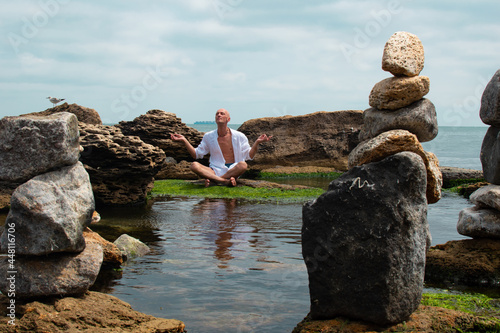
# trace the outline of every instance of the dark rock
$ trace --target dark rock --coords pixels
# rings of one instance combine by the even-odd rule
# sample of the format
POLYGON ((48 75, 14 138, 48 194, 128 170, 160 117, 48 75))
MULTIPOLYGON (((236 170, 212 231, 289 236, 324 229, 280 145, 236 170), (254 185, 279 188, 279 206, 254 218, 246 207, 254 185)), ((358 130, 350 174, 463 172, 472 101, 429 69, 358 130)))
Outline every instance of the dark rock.
POLYGON ((347 170, 348 153, 359 144, 358 135, 362 125, 362 111, 354 110, 349 111, 319 112, 301 116, 291 116, 260 118, 246 121, 238 130, 244 133, 248 138, 251 145, 263 132, 274 137, 268 142, 260 146, 259 150, 253 161, 248 161, 251 167, 261 169, 271 168, 277 165, 286 166, 309 166, 332 167, 338 170, 347 170))
POLYGON ((10 210, 5 223, 9 228, 2 233, 0 245, 2 252, 7 252, 11 237, 15 236, 16 255, 42 255, 57 252, 81 252, 85 246, 82 230, 91 223, 92 215, 95 209, 94 200, 88 174, 80 162, 77 164, 37 176, 17 188, 12 195, 10 210), (11 228, 15 228, 14 233, 6 232, 11 228))
POLYGON ((182 143, 175 142, 169 137, 173 133, 183 134, 189 142, 196 148, 202 140, 203 134, 195 129, 191 128, 186 125, 173 113, 166 112, 161 110, 150 110, 147 113, 136 118, 132 121, 122 121, 116 126, 121 129, 122 133, 129 136, 137 136, 146 143, 160 148, 164 151, 165 155, 173 157, 179 161, 184 160, 192 161, 191 157, 182 143))
POLYGON ((116 205, 143 204, 154 184, 154 177, 164 163, 165 155, 161 149, 145 143, 137 137, 124 135, 116 126, 92 125, 80 123, 81 144, 84 149, 80 158, 90 176, 96 203, 102 205, 116 205))
POLYGON ((500 239, 500 211, 489 208, 483 208, 476 206, 467 208, 460 211, 457 226, 457 230, 459 234, 475 238, 485 238, 500 239))
POLYGON ((380 161, 353 168, 331 183, 327 192, 303 206, 302 252, 308 271, 311 302, 310 316, 314 319, 326 319, 340 316, 382 324, 396 323, 407 319, 419 305, 423 289, 423 284, 426 248, 430 241, 427 218, 426 181, 425 166, 420 156, 409 152, 402 152, 380 161))
POLYGON ((425 274, 425 281, 429 283, 435 283, 443 285, 487 286, 492 286, 497 287, 500 283, 500 240, 490 239, 471 239, 451 241, 444 244, 434 246, 428 250, 425 274))
MULTIPOLYGON (((103 258, 103 251, 101 246, 95 243, 89 243, 81 253, 55 253, 45 256, 33 256, 25 257, 17 256, 15 263, 15 294, 16 298, 27 298, 58 295, 72 295, 85 293, 95 281, 99 272, 103 258)), ((10 282, 7 278, 12 275, 12 270, 7 257, 0 258, 0 291, 5 295, 9 289, 10 282)))
POLYGON ((5 117, 0 120, 0 181, 19 182, 24 182, 35 176, 60 167, 75 164, 78 160, 80 152, 78 125, 77 117, 69 113, 60 113, 44 117, 33 116, 5 117))
POLYGON ((500 128, 498 127, 490 126, 486 133, 481 147, 480 158, 484 175, 486 181, 493 184, 500 185, 500 135, 499 137, 500 128))
POLYGON ((79 122, 96 125, 102 125, 102 121, 97 111, 93 109, 74 104, 69 105, 67 102, 62 104, 48 109, 44 111, 31 113, 27 115, 46 116, 62 112, 66 112, 70 113, 75 114, 79 122))
POLYGON ((481 119, 485 124, 490 125, 497 127, 500 127, 500 69, 494 75, 487 85, 483 93, 481 101, 480 116, 481 119))
POLYGON ((413 103, 406 107, 392 111, 380 110, 373 108, 365 110, 363 115, 364 125, 361 131, 359 139, 362 141, 372 138, 382 133, 390 130, 399 129, 407 130, 417 136, 420 142, 425 142, 433 140, 437 136, 438 132, 437 116, 433 103, 424 98, 413 103))

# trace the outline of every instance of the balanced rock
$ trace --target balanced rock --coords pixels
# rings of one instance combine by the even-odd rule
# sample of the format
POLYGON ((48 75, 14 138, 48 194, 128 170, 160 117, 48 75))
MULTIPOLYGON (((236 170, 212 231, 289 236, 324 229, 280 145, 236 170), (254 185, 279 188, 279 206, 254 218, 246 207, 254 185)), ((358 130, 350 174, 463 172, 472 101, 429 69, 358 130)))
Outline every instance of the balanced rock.
POLYGON ((457 226, 457 230, 459 234, 475 238, 493 238, 500 239, 500 211, 490 208, 483 208, 476 206, 467 208, 460 211, 457 226))
POLYGON ((382 69, 391 73, 396 76, 404 75, 405 76, 417 76, 422 70, 424 66, 424 49, 421 41, 417 36, 408 32, 401 31, 393 34, 386 43, 384 48, 382 60, 382 69))
POLYGON ((500 127, 500 70, 498 70, 489 82, 486 87, 483 93, 481 101, 480 113, 480 117, 482 121, 486 124, 491 125, 496 127, 500 127))
POLYGON ((80 123, 81 144, 84 149, 80 158, 90 176, 95 198, 97 204, 107 205, 143 204, 154 184, 154 177, 163 165, 165 158, 164 152, 159 148, 145 143, 139 138, 135 136, 126 136, 116 126, 96 125, 91 125, 80 123))
POLYGON ((393 77, 385 79, 379 82, 373 87, 369 96, 369 105, 374 108, 388 110, 395 110, 409 105, 421 99, 429 92, 430 86, 430 79, 426 76, 416 76, 412 77, 393 77))
POLYGON ((388 157, 381 161, 352 168, 330 184, 327 192, 303 206, 302 252, 308 270, 311 304, 309 316, 313 319, 325 319, 339 316, 381 324, 397 323, 407 319, 419 306, 423 288, 426 249, 430 241, 427 218, 426 181, 426 169, 421 157, 411 152, 403 152, 388 157))
POLYGON ((346 110, 348 111, 320 112, 299 116, 288 116, 263 118, 248 120, 240 126, 239 130, 247 136, 251 145, 263 132, 274 137, 268 142, 259 147, 259 152, 249 164, 254 168, 264 169, 273 167, 277 165, 284 166, 307 166, 332 167, 338 170, 347 170, 347 158, 349 153, 359 142, 358 135, 363 123, 363 112, 359 110, 346 110))
POLYGON ((469 199, 471 202, 479 207, 483 208, 487 207, 492 208, 500 212, 500 185, 493 185, 491 184, 480 188, 470 195, 469 199))
POLYGON ((486 133, 482 143, 480 155, 480 159, 482 166, 484 177, 487 182, 494 184, 500 185, 500 137, 499 135, 500 131, 499 127, 490 126, 486 133))
POLYGON ((190 127, 185 124, 173 113, 155 109, 147 112, 147 113, 136 118, 132 121, 122 121, 116 126, 121 129, 122 133, 129 136, 137 136, 143 141, 148 144, 161 148, 164 152, 166 156, 173 157, 179 160, 193 160, 183 145, 173 141, 169 135, 176 133, 184 135, 189 142, 195 147, 201 142, 203 135, 204 134, 190 127))
POLYGON ((74 103, 74 104, 64 103, 48 109, 44 111, 27 114, 28 115, 46 116, 62 112, 66 112, 70 113, 75 114, 79 122, 83 122, 89 124, 98 125, 102 125, 102 121, 98 112, 94 109, 89 108, 78 105, 74 103))
POLYGON ((420 142, 425 142, 433 140, 437 136, 438 132, 437 116, 433 103, 424 98, 406 107, 390 112, 373 108, 365 110, 363 114, 364 124, 360 134, 359 139, 362 141, 372 138, 384 132, 396 129, 403 129, 415 134, 420 142))
MULTIPOLYGON (((14 228, 16 255, 42 255, 57 252, 78 252, 83 250, 85 246, 83 235, 83 229, 91 223, 92 215, 95 209, 94 199, 89 177, 82 164, 78 162, 71 166, 37 176, 17 188, 14 192, 11 199, 11 208, 5 222, 7 226, 14 228)), ((3 252, 7 252, 9 237, 6 227, 1 237, 0 247, 3 252)))
MULTIPOLYGON (((15 266, 15 295, 19 298, 26 298, 59 295, 72 295, 85 293, 92 285, 95 281, 100 270, 103 258, 103 251, 100 245, 93 243, 89 243, 82 252, 70 254, 68 253, 56 253, 45 256, 16 257, 15 266)), ((11 271, 7 256, 0 260, 0 291, 6 295, 10 286, 9 271, 11 271)))
POLYGON ((405 130, 392 130, 383 133, 369 140, 361 142, 349 155, 349 168, 373 162, 380 161, 389 156, 396 154, 400 152, 407 151, 415 153, 421 157, 426 167, 427 177, 427 187, 426 194, 428 203, 434 203, 440 200, 441 196, 442 180, 442 175, 439 166, 439 162, 437 158, 434 154, 425 151, 415 135, 405 130))
POLYGON ((35 176, 60 167, 75 164, 78 160, 80 151, 78 125, 78 121, 75 115, 68 113, 60 113, 45 117, 31 116, 3 117, 0 121, 0 181, 23 182, 35 176))

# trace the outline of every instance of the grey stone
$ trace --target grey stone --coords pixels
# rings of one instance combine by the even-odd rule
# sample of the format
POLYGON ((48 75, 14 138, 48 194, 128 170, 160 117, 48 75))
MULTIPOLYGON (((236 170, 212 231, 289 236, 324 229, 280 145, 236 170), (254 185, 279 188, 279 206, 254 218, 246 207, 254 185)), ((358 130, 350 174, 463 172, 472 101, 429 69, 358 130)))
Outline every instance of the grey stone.
POLYGON ((397 129, 403 129, 415 134, 420 142, 425 142, 433 140, 438 135, 438 128, 436 111, 432 102, 424 98, 406 107, 392 111, 386 111, 373 108, 365 110, 363 115, 364 121, 364 125, 360 133, 360 140, 362 141, 370 139, 384 132, 397 129))
POLYGON ((35 176, 60 167, 74 164, 78 161, 80 152, 78 121, 74 114, 64 112, 45 117, 33 116, 5 117, 0 120, 0 180, 15 182, 24 182, 35 176))
POLYGON ((421 40, 415 35, 404 31, 400 31, 393 34, 386 43, 384 48, 382 60, 382 69, 390 72, 394 75, 417 76, 422 70, 424 66, 424 50, 421 40))
POLYGON ((136 257, 140 257, 150 252, 150 248, 139 240, 130 236, 126 234, 122 234, 119 238, 114 241, 114 243, 120 250, 125 260, 129 260, 136 257))
POLYGON ((500 131, 500 128, 492 126, 490 126, 486 133, 482 143, 481 149, 480 156, 484 177, 486 181, 492 184, 500 185, 500 139, 499 135, 500 131))
POLYGON ((427 219, 426 180, 426 169, 421 157, 412 152, 402 152, 379 161, 351 169, 329 185, 328 191, 313 201, 306 203, 303 208, 302 251, 308 272, 311 303, 310 316, 314 319, 327 319, 339 316, 381 324, 396 323, 407 319, 419 306, 423 289, 426 249, 431 245, 427 219))
POLYGON ((466 208, 460 211, 457 226, 457 230, 459 234, 475 238, 491 238, 500 239, 500 211, 489 208, 481 208, 477 206, 474 207, 466 208))
POLYGON ((474 192, 470 195, 469 200, 476 205, 480 207, 487 207, 492 208, 500 212, 500 185, 491 185, 491 184, 480 188, 474 192))
POLYGON ((15 286, 15 298, 26 298, 57 295, 72 295, 85 293, 94 283, 100 270, 103 258, 103 251, 101 246, 96 243, 89 243, 83 251, 79 253, 60 253, 37 257, 35 256, 26 257, 16 256, 14 264, 9 263, 8 257, 0 258, 0 291, 6 295, 11 288, 10 282, 13 281, 15 286), (8 278, 14 276, 14 280, 8 278))
MULTIPOLYGON (((11 208, 5 222, 6 226, 13 226, 16 246, 16 255, 42 255, 57 252, 81 252, 85 246, 83 234, 83 229, 91 223, 93 213, 95 209, 94 200, 89 177, 82 164, 78 162, 77 164, 37 176, 17 188, 12 195, 11 208)), ((0 246, 2 251, 6 253, 8 240, 5 231, 0 238, 0 246)))
POLYGON ((487 85, 483 93, 481 101, 480 113, 480 117, 482 121, 486 124, 498 127, 500 127, 500 69, 494 75, 487 85))

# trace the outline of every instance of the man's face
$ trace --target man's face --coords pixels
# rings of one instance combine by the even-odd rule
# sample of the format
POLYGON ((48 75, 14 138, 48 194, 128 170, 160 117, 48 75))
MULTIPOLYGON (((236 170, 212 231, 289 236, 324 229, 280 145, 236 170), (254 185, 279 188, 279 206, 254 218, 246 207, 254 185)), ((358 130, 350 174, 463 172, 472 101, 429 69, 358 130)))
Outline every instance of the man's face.
POLYGON ((228 123, 230 119, 230 117, 228 111, 224 109, 220 109, 216 111, 215 119, 216 123, 228 123))

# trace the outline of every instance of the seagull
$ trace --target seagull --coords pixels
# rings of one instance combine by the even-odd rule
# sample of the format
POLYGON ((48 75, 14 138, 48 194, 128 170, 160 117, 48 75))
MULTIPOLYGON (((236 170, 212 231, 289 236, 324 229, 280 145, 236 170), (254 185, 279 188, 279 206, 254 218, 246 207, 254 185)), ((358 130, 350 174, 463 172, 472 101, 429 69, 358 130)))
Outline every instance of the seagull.
POLYGON ((47 97, 47 100, 48 98, 50 102, 53 103, 54 106, 58 104, 60 102, 66 100, 64 99, 60 99, 53 97, 49 97, 51 96, 47 97))

